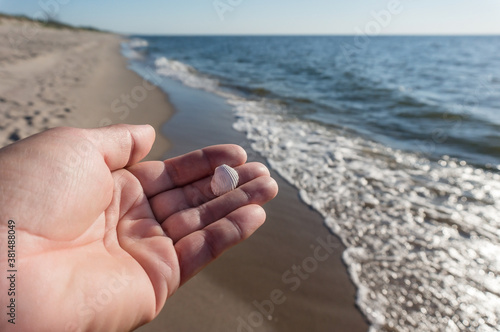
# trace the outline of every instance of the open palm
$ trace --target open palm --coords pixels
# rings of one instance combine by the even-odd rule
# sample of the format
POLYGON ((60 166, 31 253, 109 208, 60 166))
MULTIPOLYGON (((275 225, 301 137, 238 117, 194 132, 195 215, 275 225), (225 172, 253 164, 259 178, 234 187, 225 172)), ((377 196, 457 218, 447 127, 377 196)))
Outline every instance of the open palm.
MULTIPOLYGON (((120 331, 133 329, 152 320, 161 310, 166 300, 176 289, 224 251, 251 235, 265 221, 265 213, 260 206, 276 196, 277 186, 265 166, 257 163, 245 164, 246 154, 240 147, 232 145, 213 146, 162 162, 139 162, 149 151, 155 138, 152 127, 119 125, 98 129, 58 128, 36 135, 0 150, 0 235, 0 246, 7 248, 7 220, 16 222, 16 287, 17 317, 15 326, 0 322, 2 329, 14 328, 20 331, 120 331), (227 164, 236 168, 240 177, 240 188, 216 198, 210 190, 210 180, 215 168, 222 164, 227 164)), ((3 277, 0 284, 2 294, 9 287, 3 277)), ((6 254, 0 260, 3 271, 7 270, 6 254)), ((1 299, 1 306, 5 308, 8 299, 1 299)))

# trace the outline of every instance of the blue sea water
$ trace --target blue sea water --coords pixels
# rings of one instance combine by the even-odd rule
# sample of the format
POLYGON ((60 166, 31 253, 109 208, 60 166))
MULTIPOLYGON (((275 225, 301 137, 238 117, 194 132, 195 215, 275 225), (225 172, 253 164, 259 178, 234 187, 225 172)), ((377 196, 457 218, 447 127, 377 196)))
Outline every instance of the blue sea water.
POLYGON ((181 37, 135 36, 123 48, 124 54, 136 65, 154 69, 156 75, 179 81, 192 88, 205 90, 225 98, 235 112, 234 128, 245 133, 253 149, 261 154, 277 172, 298 189, 303 200, 323 215, 327 226, 342 239, 347 248, 343 256, 352 279, 358 288, 357 303, 369 320, 374 331, 499 331, 500 327, 500 58, 500 37, 371 37, 360 43, 355 37, 313 36, 289 37, 181 37))

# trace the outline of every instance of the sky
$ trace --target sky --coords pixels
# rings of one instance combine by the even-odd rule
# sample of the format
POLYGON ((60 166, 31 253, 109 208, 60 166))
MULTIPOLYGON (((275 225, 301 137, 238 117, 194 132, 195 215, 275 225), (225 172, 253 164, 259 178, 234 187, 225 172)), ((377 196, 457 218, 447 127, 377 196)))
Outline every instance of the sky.
POLYGON ((408 34, 417 35, 484 34, 500 34, 500 0, 323 0, 141 0, 0 0, 0 12, 39 17, 45 11, 59 20, 69 24, 91 26, 115 32, 127 34, 192 34, 196 35, 205 34, 274 34, 331 34, 354 35, 358 34, 381 35, 408 34))

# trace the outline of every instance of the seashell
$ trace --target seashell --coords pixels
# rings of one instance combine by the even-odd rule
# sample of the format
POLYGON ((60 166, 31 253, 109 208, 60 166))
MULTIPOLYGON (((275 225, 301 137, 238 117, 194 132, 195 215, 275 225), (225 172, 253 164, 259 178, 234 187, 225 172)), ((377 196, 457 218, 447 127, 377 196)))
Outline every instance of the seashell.
POLYGON ((220 196, 235 189, 238 185, 239 179, 238 173, 234 169, 227 165, 224 164, 216 168, 211 182, 211 187, 212 191, 216 196, 220 196))

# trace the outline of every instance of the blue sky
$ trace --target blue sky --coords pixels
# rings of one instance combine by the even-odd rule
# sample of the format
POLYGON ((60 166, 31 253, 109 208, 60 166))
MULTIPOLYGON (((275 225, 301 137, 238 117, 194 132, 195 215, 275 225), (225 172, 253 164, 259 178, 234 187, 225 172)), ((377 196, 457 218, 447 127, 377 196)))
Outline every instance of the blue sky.
POLYGON ((370 33, 374 35, 393 34, 500 34, 500 0, 364 0, 175 0, 41 0, 0 0, 0 12, 23 14, 30 16, 37 15, 43 10, 54 13, 59 20, 76 25, 89 25, 121 33, 154 34, 347 34, 370 33))

